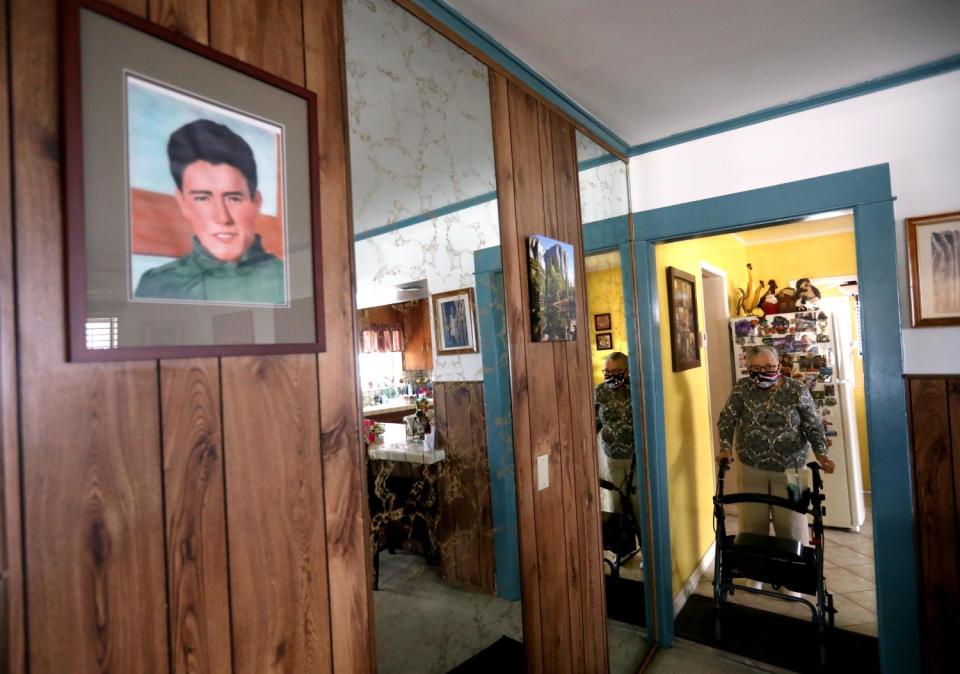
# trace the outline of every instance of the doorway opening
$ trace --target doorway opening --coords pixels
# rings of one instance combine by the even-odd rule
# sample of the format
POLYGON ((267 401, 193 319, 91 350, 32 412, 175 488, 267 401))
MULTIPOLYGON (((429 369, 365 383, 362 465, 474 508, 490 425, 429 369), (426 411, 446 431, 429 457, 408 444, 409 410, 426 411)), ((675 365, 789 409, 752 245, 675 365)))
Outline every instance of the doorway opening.
MULTIPOLYGON (((858 670, 876 669, 879 657, 863 374, 858 307, 856 248, 852 213, 832 213, 825 216, 656 245, 655 252, 660 297, 666 460, 670 489, 669 508, 676 634, 701 640, 785 667, 803 665, 795 659, 797 651, 776 635, 795 621, 795 629, 808 629, 812 614, 808 606, 779 597, 736 591, 726 599, 735 608, 729 615, 762 631, 736 645, 716 641, 714 633, 714 495, 718 474, 715 456, 732 438, 716 424, 738 381, 747 378, 750 347, 767 346, 778 352, 782 377, 808 393, 818 431, 837 470, 825 478, 824 576, 836 610, 832 652, 855 657, 858 670), (676 370, 670 351, 684 346, 671 331, 671 312, 680 310, 667 294, 667 268, 683 271, 694 279, 693 309, 700 318, 693 328, 696 334, 695 365, 676 370)), ((740 431, 743 427, 738 418, 733 469, 725 477, 725 493, 741 491, 740 431)), ((737 535, 740 513, 726 505, 726 534, 737 535)), ((745 472, 758 459, 748 451, 745 472)), ((757 585, 743 577, 735 585, 757 585)), ((782 588, 760 587, 777 595, 782 588)), ((767 533, 783 536, 771 527, 767 533)))

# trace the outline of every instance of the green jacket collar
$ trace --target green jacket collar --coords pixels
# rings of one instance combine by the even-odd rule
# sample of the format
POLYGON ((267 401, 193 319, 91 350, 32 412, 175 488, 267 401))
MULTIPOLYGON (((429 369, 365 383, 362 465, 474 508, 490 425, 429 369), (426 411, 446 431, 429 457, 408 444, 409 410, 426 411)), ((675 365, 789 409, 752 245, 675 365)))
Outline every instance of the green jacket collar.
POLYGON ((203 247, 196 235, 193 236, 193 249, 191 255, 195 263, 203 269, 213 270, 220 269, 228 270, 257 263, 269 258, 270 254, 263 249, 260 235, 256 233, 254 241, 237 262, 222 262, 203 247))

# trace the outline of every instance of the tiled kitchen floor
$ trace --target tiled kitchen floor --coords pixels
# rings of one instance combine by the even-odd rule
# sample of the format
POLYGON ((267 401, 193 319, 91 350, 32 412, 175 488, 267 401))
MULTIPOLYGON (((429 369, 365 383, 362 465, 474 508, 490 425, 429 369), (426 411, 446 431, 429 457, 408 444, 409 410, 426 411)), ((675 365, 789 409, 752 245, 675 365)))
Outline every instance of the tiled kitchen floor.
MULTIPOLYGON (((836 627, 876 637, 878 633, 877 624, 872 522, 869 495, 866 495, 866 514, 865 523, 859 532, 837 529, 826 529, 825 560, 824 568, 828 591, 832 593, 836 610, 835 621, 836 627)), ((801 604, 740 591, 728 599, 733 602, 781 614, 807 619, 811 617, 809 608, 801 604)), ((712 597, 713 565, 711 565, 698 584, 696 593, 712 597)), ((736 533, 737 520, 734 514, 726 518, 728 533, 736 533)))

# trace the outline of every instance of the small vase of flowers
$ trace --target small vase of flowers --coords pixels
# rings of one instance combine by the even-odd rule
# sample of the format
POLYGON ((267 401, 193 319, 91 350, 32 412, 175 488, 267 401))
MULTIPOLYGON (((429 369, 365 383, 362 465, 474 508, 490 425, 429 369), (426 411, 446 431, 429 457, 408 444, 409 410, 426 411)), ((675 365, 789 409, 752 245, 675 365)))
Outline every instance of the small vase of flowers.
POLYGON ((366 445, 368 446, 382 442, 383 436, 385 429, 383 424, 370 419, 364 419, 364 437, 366 445))

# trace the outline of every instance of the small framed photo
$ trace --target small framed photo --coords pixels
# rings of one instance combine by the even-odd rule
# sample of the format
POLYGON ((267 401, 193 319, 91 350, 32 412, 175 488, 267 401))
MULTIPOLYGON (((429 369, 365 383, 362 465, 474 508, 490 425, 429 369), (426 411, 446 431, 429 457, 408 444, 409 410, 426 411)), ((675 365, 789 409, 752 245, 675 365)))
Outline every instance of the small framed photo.
POLYGON ((908 252, 910 271, 912 326, 918 327, 960 325, 960 212, 947 213, 906 219, 908 252))
POLYGON ((479 351, 478 344, 474 292, 472 288, 464 288, 458 290, 432 295, 434 329, 436 340, 436 351, 438 355, 454 355, 464 353, 474 353, 479 351))
POLYGON ((532 340, 536 342, 561 341, 576 341, 576 317, 577 313, 574 250, 572 244, 562 242, 543 235, 533 235, 528 238, 528 269, 529 299, 532 340))
POLYGON ((674 372, 700 367, 701 363, 696 296, 696 284, 694 276, 674 267, 667 267, 667 284, 668 304, 671 344, 672 368, 674 372))
POLYGON ((611 330, 612 326, 611 313, 595 314, 594 317, 594 326, 596 331, 602 331, 611 330))
POLYGON ((65 0, 61 13, 64 141, 64 178, 69 296, 70 360, 94 361, 323 351, 324 345, 318 174, 316 94, 97 0, 65 0))
POLYGON ((613 346, 612 333, 599 333, 595 335, 596 349, 597 351, 612 350, 613 346))

